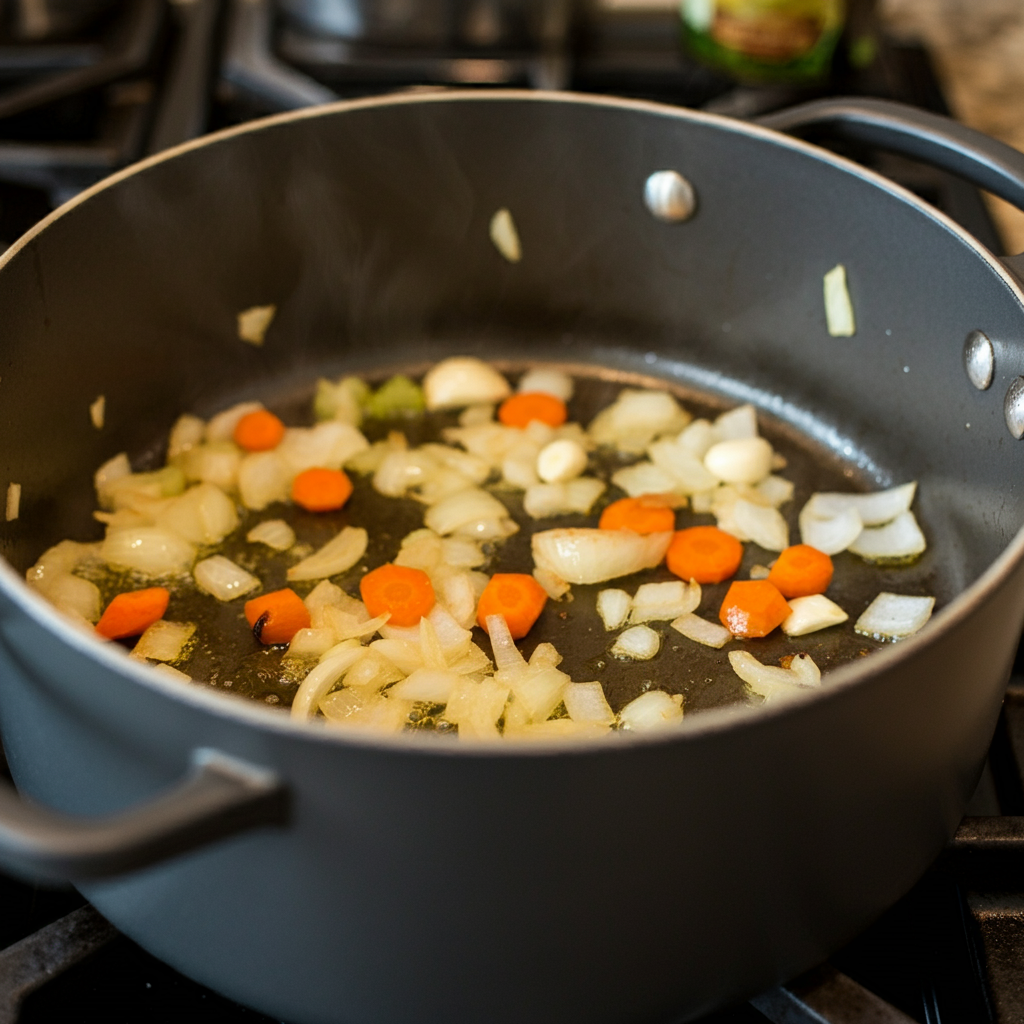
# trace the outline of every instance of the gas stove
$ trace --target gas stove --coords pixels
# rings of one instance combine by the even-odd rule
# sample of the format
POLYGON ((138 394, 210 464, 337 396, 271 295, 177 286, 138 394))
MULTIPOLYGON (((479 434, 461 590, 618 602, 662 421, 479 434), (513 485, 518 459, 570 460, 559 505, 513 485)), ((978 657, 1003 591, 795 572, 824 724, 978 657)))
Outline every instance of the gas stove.
MULTIPOLYGON (((511 86, 617 94, 748 118, 825 94, 884 96, 943 113, 947 110, 927 53, 920 46, 888 39, 862 11, 839 52, 831 80, 811 87, 742 85, 687 58, 680 50, 677 0, 597 0, 579 9, 566 0, 535 0, 532 19, 504 25, 496 0, 413 5, 422 15, 456 9, 458 19, 411 22, 397 43, 394 24, 324 25, 321 5, 304 0, 12 0, 0 5, 0 246, 8 244, 54 207, 121 166, 198 135, 262 115, 340 99, 397 90, 511 86)), ((954 842, 916 887, 867 931, 816 970, 750 1002, 710 1016, 702 1024, 811 1024, 983 1024, 1024 1022, 1024 723, 1024 671, 1011 681, 982 781, 954 842)), ((0 1024, 85 1019, 256 1023, 269 1020, 186 979, 119 934, 73 890, 48 890, 0 875, 0 1024)), ((978 191, 947 174, 872 150, 846 148, 845 152, 908 187, 944 210, 998 254, 1002 246, 978 191)))

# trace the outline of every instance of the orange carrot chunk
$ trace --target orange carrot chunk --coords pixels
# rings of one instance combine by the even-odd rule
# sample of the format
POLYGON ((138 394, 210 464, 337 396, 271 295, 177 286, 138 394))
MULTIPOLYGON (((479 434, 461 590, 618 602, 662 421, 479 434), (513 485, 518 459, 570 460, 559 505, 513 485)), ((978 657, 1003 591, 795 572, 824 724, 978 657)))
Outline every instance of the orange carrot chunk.
POLYGON ((599 520, 599 528, 613 530, 625 529, 640 534, 673 531, 675 526, 675 513, 663 496, 650 494, 632 498, 624 498, 614 502, 605 508, 599 520))
POLYGON ((155 587, 132 592, 127 592, 115 596, 104 611, 96 627, 97 632, 108 639, 118 639, 140 635, 151 625, 162 617, 168 605, 170 595, 168 590, 162 587, 155 587))
POLYGON ((738 581, 732 583, 720 609, 719 616, 721 622, 735 637, 763 637, 780 625, 789 616, 791 609, 783 596, 774 585, 766 580, 738 581))
POLYGON ((255 638, 261 643, 268 645, 289 643, 300 629, 309 628, 311 624, 310 614, 305 604, 294 590, 286 588, 263 595, 246 602, 244 610, 246 618, 253 631, 255 638))
POLYGON ((531 421, 537 420, 555 428, 566 422, 568 413, 565 403, 553 395, 542 392, 527 392, 513 395, 504 401, 499 408, 498 417, 502 424, 524 429, 531 421))
POLYGON ((684 580, 692 579, 701 584, 711 584, 720 582, 735 574, 741 563, 743 552, 742 544, 735 537, 713 526, 699 526, 677 531, 667 551, 666 560, 669 570, 684 580))
POLYGON ((780 592, 786 599, 824 593, 831 581, 833 573, 833 563, 828 555, 809 545, 799 544, 785 549, 773 565, 767 578, 780 592))
POLYGON ((294 502, 309 511, 321 512, 339 509, 344 505, 352 493, 353 488, 350 479, 343 471, 320 468, 312 468, 299 473, 294 479, 292 485, 292 498, 294 502))
POLYGON ((233 434, 235 442, 244 449, 251 452, 271 450, 279 445, 285 434, 285 426, 278 417, 266 410, 260 409, 244 415, 237 423, 233 434))
POLYGON ((435 594, 429 578, 426 573, 419 569, 391 564, 386 564, 364 575, 360 583, 360 593, 370 616, 375 618, 386 613, 390 613, 389 625, 408 627, 417 625, 422 617, 428 615, 435 603, 435 594))
POLYGON ((477 620, 480 626, 487 631, 486 620, 489 615, 504 615, 513 639, 520 639, 527 634, 542 612, 548 595, 532 575, 514 573, 495 573, 485 588, 478 603, 477 620))

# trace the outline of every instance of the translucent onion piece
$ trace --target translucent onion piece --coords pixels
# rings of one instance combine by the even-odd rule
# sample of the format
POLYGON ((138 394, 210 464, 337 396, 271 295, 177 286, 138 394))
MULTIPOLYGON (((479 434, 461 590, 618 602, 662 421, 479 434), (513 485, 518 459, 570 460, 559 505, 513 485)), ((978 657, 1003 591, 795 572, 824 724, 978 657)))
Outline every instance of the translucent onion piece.
POLYGON ((419 450, 432 458, 439 464, 460 474, 475 484, 481 484, 486 481, 491 471, 490 463, 476 455, 447 445, 436 443, 428 443, 421 446, 419 450))
POLYGON ((695 582, 685 583, 681 580, 667 582, 642 584, 633 596, 629 622, 636 624, 651 621, 668 621, 692 612, 699 606, 701 599, 701 586, 695 582))
MULTIPOLYGON (((413 531, 402 540, 399 552, 395 559, 395 564, 430 572, 442 562, 442 539, 430 529, 419 529, 413 531)), ((469 541, 460 540, 455 543, 466 544, 473 544, 469 541)))
POLYGON ((717 649, 720 649, 733 638, 730 631, 718 623, 711 622, 691 613, 681 616, 670 623, 671 627, 687 638, 703 645, 717 649))
POLYGON ((503 675, 501 682, 509 682, 517 702, 526 712, 530 721, 536 722, 546 720, 562 700, 565 688, 569 681, 569 676, 551 665, 538 668, 531 668, 512 679, 506 680, 503 675))
POLYGON ((99 395, 89 407, 90 419, 94 427, 99 431, 103 428, 105 421, 105 396, 99 395))
POLYGON ((209 545, 218 543, 238 526, 238 517, 234 502, 219 488, 209 483, 202 483, 191 488, 178 497, 173 499, 154 516, 155 524, 178 534, 193 544, 209 545))
POLYGON ((173 426, 169 435, 167 457, 168 461, 176 459, 187 451, 201 444, 204 438, 206 426, 205 422, 198 417, 188 414, 181 415, 173 426))
POLYGON ((264 520, 249 531, 246 536, 247 541, 251 543, 261 543, 276 551, 285 551, 294 545, 296 538, 293 530, 288 523, 280 519, 264 520))
POLYGON ((802 542, 829 555, 833 555, 845 550, 855 541, 862 531, 863 525, 859 514, 855 508, 849 507, 831 518, 818 518, 808 512, 808 505, 800 513, 799 522, 802 542))
POLYGON ((224 556, 214 555, 199 562, 194 566, 193 575, 198 587, 221 601, 229 601, 248 593, 260 586, 260 580, 224 556))
POLYGON ((239 339, 255 346, 262 346, 267 331, 276 313, 276 305, 253 306, 237 314, 237 332, 239 339))
POLYGON ((899 640, 916 633, 931 617, 935 602, 933 597, 910 596, 881 592, 864 611, 854 626, 856 632, 880 640, 899 640))
POLYGON ((570 528, 537 532, 532 539, 532 551, 536 565, 547 569, 570 583, 579 584, 599 583, 657 566, 662 561, 673 536, 672 531, 641 535, 625 530, 606 530, 587 528, 570 528))
POLYGON ((503 481, 510 486, 524 490, 537 485, 540 481, 536 471, 536 459, 529 456, 517 455, 507 455, 501 462, 501 472, 503 481))
POLYGON ((444 565, 456 568, 475 568, 486 563, 486 558, 478 544, 468 539, 456 537, 446 538, 440 542, 440 557, 444 565))
POLYGON ((384 657, 405 675, 409 674, 423 665, 419 642, 413 643, 399 639, 383 638, 372 642, 367 649, 372 651, 384 657))
POLYGON ((247 401, 235 405, 223 411, 212 418, 206 426, 206 441, 211 442, 232 440, 236 426, 243 416, 263 408, 262 403, 255 401, 247 401))
POLYGON ((533 519, 572 513, 587 514, 606 488, 603 481, 589 477, 581 477, 564 483, 548 483, 534 485, 526 490, 523 500, 524 509, 533 519))
POLYGON ((243 457, 238 465, 237 480, 240 497, 246 507, 258 512, 273 502, 286 500, 289 494, 291 476, 287 464, 273 451, 251 453, 243 457))
POLYGON ((325 627, 330 628, 337 642, 349 639, 369 636, 379 631, 387 622, 390 617, 390 613, 385 613, 373 619, 362 618, 342 610, 334 606, 329 606, 323 610, 322 619, 325 627))
POLYGON ((766 550, 780 552, 789 546, 789 534, 787 522, 775 508, 759 506, 751 502, 741 499, 733 504, 732 513, 735 523, 747 538, 766 550))
POLYGON ((747 685, 752 692, 768 701, 796 696, 810 687, 820 685, 820 673, 809 655, 801 653, 793 657, 790 668, 764 665, 747 651, 730 651, 729 660, 734 671, 747 685))
POLYGON ((570 376, 558 370, 542 367, 537 367, 525 373, 519 382, 517 390, 522 393, 528 393, 541 392, 553 395, 566 403, 570 400, 574 391, 574 383, 570 376))
POLYGON ((370 650, 358 661, 351 667, 344 677, 344 684, 346 688, 357 687, 369 687, 378 688, 397 681, 403 677, 403 673, 385 657, 376 651, 370 650))
POLYGON ((728 483, 756 484, 770 474, 772 466, 772 447, 766 440, 760 437, 749 437, 718 442, 709 449, 704 458, 704 467, 719 480, 728 483))
POLYGON ((351 690, 347 688, 331 693, 320 702, 320 708, 330 726, 362 730, 377 733, 393 733, 401 731, 407 722, 412 703, 370 691, 363 687, 351 690))
POLYGON ((726 438, 722 438, 707 419, 697 419, 690 423, 676 438, 676 443, 690 452, 701 460, 712 445, 726 438))
POLYGON ((592 723, 611 725, 615 723, 615 715, 608 703, 600 682, 591 682, 575 683, 569 682, 563 691, 562 698, 570 718, 575 722, 592 723))
POLYGON ((496 369, 479 359, 471 357, 453 357, 441 361, 426 374, 423 381, 423 387, 426 404, 429 410, 452 408, 476 404, 499 402, 508 396, 511 390, 507 381, 496 369))
POLYGON ((180 682, 192 682, 191 677, 186 673, 168 664, 162 663, 153 666, 154 670, 170 678, 172 678, 180 682))
POLYGON ((916 481, 886 490, 870 493, 854 493, 820 492, 813 494, 804 508, 807 514, 820 518, 831 518, 850 508, 856 509, 864 526, 877 526, 889 522, 911 507, 916 490, 916 481))
POLYGON ((653 443, 648 448, 648 454, 655 465, 666 472, 677 482, 673 489, 689 495, 705 491, 716 486, 718 478, 707 469, 699 458, 691 450, 676 439, 664 439, 653 443))
POLYGON ((511 214, 507 208, 501 208, 492 216, 489 227, 489 234, 492 242, 503 257, 510 263, 518 263, 522 257, 522 248, 517 229, 511 214))
POLYGON ((750 404, 745 404, 726 412, 717 417, 714 423, 714 431, 719 441, 743 439, 758 436, 757 418, 754 406, 750 404))
POLYGON ((495 405, 487 403, 482 403, 469 406, 460 413, 458 419, 459 425, 465 427, 475 426, 494 421, 495 405))
POLYGON ((363 434, 352 424, 334 420, 319 423, 311 428, 289 428, 275 452, 285 462, 293 476, 309 468, 318 467, 339 470, 345 462, 369 448, 369 443, 363 434))
POLYGON ((661 690, 652 690, 642 694, 624 707, 619 714, 619 722, 622 729, 636 732, 651 731, 678 725, 683 720, 682 695, 671 695, 661 690))
POLYGON ((26 572, 26 581, 31 585, 41 587, 48 579, 71 572, 84 562, 99 558, 100 544, 85 544, 68 540, 64 540, 45 551, 35 564, 26 572))
POLYGON ((561 600, 565 595, 570 593, 570 585, 551 571, 541 567, 536 567, 533 571, 533 576, 552 600, 561 600))
POLYGON ((619 395, 615 402, 600 413, 590 424, 589 432, 594 442, 601 444, 614 444, 626 451, 641 451, 657 436, 681 431, 690 420, 689 414, 681 408, 673 396, 664 391, 624 389, 619 395))
POLYGON ((834 337, 849 337, 855 334, 855 322, 854 313, 847 285, 846 270, 844 264, 839 264, 824 275, 823 282, 824 300, 827 328, 830 335, 834 337))
POLYGON ((331 541, 287 571, 287 580, 295 581, 321 579, 342 573, 353 567, 363 556, 367 548, 368 536, 366 529, 355 527, 345 527, 331 541))
POLYGON ((611 654, 616 657, 634 660, 650 660, 658 653, 661 643, 661 638, 656 631, 645 625, 637 625, 629 628, 619 635, 611 650, 611 654))
POLYGON ((777 508, 792 499, 794 491, 794 484, 785 478, 774 475, 770 475, 756 485, 757 490, 771 506, 777 508))
POLYGON ((177 660, 181 656, 186 645, 196 631, 195 624, 173 622, 161 619, 149 626, 142 634, 131 653, 133 657, 165 662, 177 660))
POLYGON ((926 540, 912 511, 904 511, 884 526, 876 527, 866 527, 850 545, 849 550, 867 560, 883 562, 903 562, 914 558, 922 553, 926 548, 926 540))
POLYGON ((388 453, 374 474, 373 487, 378 493, 392 497, 405 496, 410 489, 424 484, 439 468, 437 461, 430 455, 418 450, 400 450, 388 453))
POLYGON ((490 639, 496 667, 498 671, 508 674, 516 675, 526 671, 527 664, 521 653, 516 646, 503 615, 491 615, 486 618, 486 629, 490 639))
POLYGON ((419 702, 446 704, 454 687, 462 682, 463 677, 449 671, 425 668, 417 670, 391 687, 389 694, 402 699, 419 702))
POLYGON ((191 566, 196 554, 194 547, 176 534, 159 527, 141 527, 110 530, 100 549, 100 557, 109 564, 121 568, 132 569, 147 575, 157 576, 187 571, 191 566))
POLYGON ((520 530, 518 524, 510 518, 506 517, 501 519, 484 519, 474 520, 461 526, 455 531, 455 535, 481 542, 505 539, 520 530))
POLYGON ((469 573, 455 573, 444 578, 434 587, 437 598, 460 627, 470 628, 475 624, 477 597, 469 573))
MULTIPOLYGON (((516 445, 523 441, 523 432, 494 422, 485 422, 477 425, 446 429, 443 434, 446 440, 460 444, 469 452, 487 461, 489 465, 497 467, 516 445)), ((532 459, 537 455, 534 451, 532 459)))
POLYGON ((782 622, 782 629, 788 636, 802 636, 847 621, 848 616, 843 609, 822 594, 793 598, 788 601, 792 613, 782 622))
POLYGON ((458 725, 459 740, 496 740, 500 738, 497 728, 497 723, 503 713, 510 691, 509 687, 491 678, 476 681, 463 678, 450 691, 444 714, 445 719, 458 725))
POLYGON ((225 490, 232 490, 237 482, 242 455, 239 449, 231 442, 215 442, 194 447, 186 451, 178 461, 187 479, 211 483, 225 490))
POLYGON ((50 574, 37 587, 58 610, 74 617, 80 617, 91 624, 97 622, 100 616, 101 595, 99 589, 92 582, 69 573, 50 574))
POLYGON ((425 525, 436 533, 443 536, 453 533, 461 527, 482 521, 499 521, 507 517, 508 513, 504 505, 490 494, 477 488, 469 488, 439 502, 428 509, 425 516, 425 525))
POLYGON ((20 483, 14 482, 10 482, 6 494, 5 518, 8 523, 17 520, 20 515, 20 508, 22 493, 22 487, 20 483))
POLYGON ((625 622, 629 614, 632 604, 632 599, 626 591, 620 589, 610 588, 599 592, 597 596, 597 611, 603 622, 605 629, 609 631, 620 628, 625 622))
POLYGON ((535 649, 529 660, 530 668, 551 667, 557 667, 563 660, 562 656, 552 644, 547 642, 541 642, 535 649))
POLYGON ((349 646, 344 647, 331 656, 320 662, 304 679, 296 692, 291 709, 291 716, 300 720, 312 717, 321 701, 340 678, 357 661, 363 657, 368 649, 363 647, 356 640, 346 641, 349 646))
POLYGON ((648 461, 643 461, 616 471, 611 478, 613 484, 621 488, 629 497, 639 497, 645 494, 657 494, 677 492, 681 489, 680 481, 672 474, 648 461))
POLYGON ((471 643, 467 652, 449 665, 450 670, 460 675, 490 675, 494 670, 490 660, 481 648, 471 643))
POLYGON ((326 628, 305 628, 297 631, 289 644, 285 658, 319 658, 336 645, 338 641, 333 630, 326 628))
POLYGON ((537 474, 542 481, 549 483, 565 482, 580 476, 586 469, 588 460, 587 452, 579 442, 572 439, 562 438, 549 442, 540 452, 537 459, 537 474))
MULTIPOLYGON (((347 597, 339 587, 325 579, 318 583, 307 595, 304 602, 311 615, 314 619, 324 607, 332 605, 340 607, 343 597, 347 597)), ((364 619, 370 617, 363 607, 364 619)), ((314 621, 314 626, 318 625, 314 621)))
POLYGON ((433 631, 447 659, 460 657, 469 649, 472 639, 472 633, 470 629, 463 627, 442 605, 435 605, 425 620, 433 631))

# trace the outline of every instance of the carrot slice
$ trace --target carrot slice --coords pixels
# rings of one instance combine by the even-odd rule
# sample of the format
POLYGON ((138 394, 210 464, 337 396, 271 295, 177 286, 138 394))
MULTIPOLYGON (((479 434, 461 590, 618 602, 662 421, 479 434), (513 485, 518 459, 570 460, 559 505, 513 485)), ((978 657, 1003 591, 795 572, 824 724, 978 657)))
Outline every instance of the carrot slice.
POLYGON ((292 498, 294 502, 309 511, 320 512, 339 509, 344 505, 352 493, 353 487, 349 478, 343 471, 320 468, 312 468, 299 473, 294 479, 292 485, 292 498))
POLYGON ((774 585, 766 580, 738 581, 732 583, 720 609, 719 616, 721 622, 734 636, 747 637, 763 637, 780 625, 789 616, 791 609, 783 596, 774 585))
POLYGON ((558 427, 567 421, 568 413, 565 403, 553 395, 542 392, 526 392, 513 395, 504 401, 498 411, 498 417, 501 423, 512 427, 524 428, 534 419, 553 427, 558 427))
POLYGON ((833 563, 828 555, 809 545, 799 544, 786 548, 773 565, 767 578, 787 599, 824 593, 831 581, 833 574, 833 563))
POLYGON ((241 447, 251 452, 271 450, 279 445, 285 434, 285 426, 278 417, 266 410, 261 409, 245 414, 237 423, 233 434, 235 442, 241 447))
POLYGON ((132 592, 121 593, 115 596, 104 611, 96 626, 97 633, 111 640, 140 635, 151 625, 162 617, 168 605, 170 595, 168 589, 161 587, 155 587, 132 592))
POLYGON ((417 625, 421 618, 429 614, 435 603, 435 594, 429 578, 426 573, 419 569, 391 564, 385 564, 363 576, 360 582, 360 592, 370 616, 375 618, 386 613, 390 613, 389 625, 408 627, 417 625))
POLYGON ((666 554, 667 565, 671 572, 685 580, 692 579, 701 584, 718 583, 735 574, 741 562, 743 554, 742 544, 733 536, 713 526, 698 526, 678 531, 675 535, 666 554))
POLYGON ((486 631, 486 618, 491 615, 504 615, 513 639, 520 639, 527 634, 540 615, 547 600, 547 594, 534 577, 526 574, 510 573, 495 573, 485 588, 478 603, 477 622, 486 631))
POLYGON ((647 534, 672 531, 675 527, 675 515, 673 509, 662 496, 651 494, 630 498, 623 498, 608 505, 602 513, 599 522, 599 528, 615 530, 626 529, 639 534, 647 534))
POLYGON ((296 592, 289 588, 285 588, 247 601, 244 608, 246 619, 252 628, 255 638, 260 642, 267 645, 288 643, 300 629, 309 628, 311 624, 311 617, 308 609, 296 592))

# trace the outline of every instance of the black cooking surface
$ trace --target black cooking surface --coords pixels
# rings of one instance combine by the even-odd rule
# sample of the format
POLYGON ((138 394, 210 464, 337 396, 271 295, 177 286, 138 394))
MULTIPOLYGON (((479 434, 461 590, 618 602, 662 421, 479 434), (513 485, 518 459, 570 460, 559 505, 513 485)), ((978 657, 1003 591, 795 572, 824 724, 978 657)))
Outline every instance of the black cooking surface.
MULTIPOLYGON (((304 104, 413 86, 480 85, 557 86, 636 97, 750 117, 824 94, 884 96, 947 113, 928 54, 919 47, 886 39, 870 21, 861 23, 840 46, 832 79, 814 87, 744 86, 689 60, 679 49, 676 10, 628 13, 622 5, 567 29, 541 53, 528 48, 395 52, 322 38, 282 19, 272 0, 111 0, 77 26, 35 26, 33 38, 19 19, 33 2, 0 3, 0 246, 7 245, 63 200, 122 165, 213 128, 304 104)), ((850 1024, 860 1021, 931 1024, 1009 1024, 1024 1020, 1024 838, 1000 855, 977 854, 977 827, 966 823, 952 849, 904 899, 821 969, 755 1001, 711 1016, 701 1024, 755 1024, 766 1020, 850 1024)), ((115 932, 72 890, 46 890, 0 874, 0 1023, 51 1024, 88 1020, 228 1024, 270 1021, 185 978, 115 932)), ((1010 687, 986 772, 970 813, 983 815, 1024 815, 1024 676, 1010 687)), ((947 174, 876 152, 851 147, 842 151, 887 174, 943 209, 994 251, 1003 250, 978 192, 947 174)), ((1016 837, 1021 821, 1006 816, 995 826, 1016 837)))

